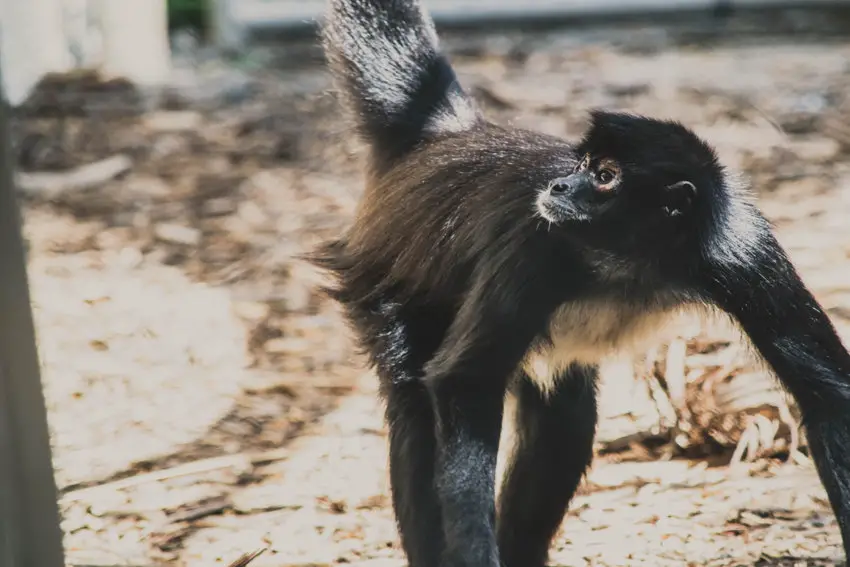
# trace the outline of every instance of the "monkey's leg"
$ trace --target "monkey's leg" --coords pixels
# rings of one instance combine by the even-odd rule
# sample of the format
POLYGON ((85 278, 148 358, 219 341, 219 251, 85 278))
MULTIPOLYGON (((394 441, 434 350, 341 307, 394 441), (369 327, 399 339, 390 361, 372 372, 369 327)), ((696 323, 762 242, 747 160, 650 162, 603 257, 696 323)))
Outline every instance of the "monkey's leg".
POLYGON ((806 430, 809 450, 839 523, 846 555, 850 555, 850 356, 825 312, 803 283, 780 246, 771 234, 763 236, 748 265, 736 265, 715 271, 704 285, 719 306, 736 318, 755 346, 796 401, 806 430))
POLYGON ((812 303, 806 304, 801 301, 797 306, 801 313, 806 308, 810 311, 806 318, 801 317, 783 330, 783 336, 762 336, 762 323, 744 324, 745 328, 786 389, 791 392, 801 413, 808 441, 808 448, 839 524, 846 556, 850 558, 850 379, 850 359, 823 313, 812 303))
POLYGON ((432 394, 438 418, 438 454, 436 484, 442 509, 446 548, 442 564, 448 567, 499 567, 499 558, 495 533, 495 472, 500 436, 505 388, 498 380, 459 380, 447 379, 432 386, 432 394))
POLYGON ((444 545, 441 513, 434 482, 434 465, 436 457, 435 421, 428 393, 422 381, 408 381, 397 383, 389 383, 384 386, 387 404, 386 415, 389 428, 390 478, 393 505, 399 529, 402 545, 407 555, 410 567, 436 567, 439 563, 444 545))
POLYGON ((375 364, 380 380, 381 396, 385 402, 385 416, 389 431, 389 472, 393 506, 402 545, 411 567, 436 567, 444 549, 441 513, 435 487, 434 474, 436 455, 435 419, 430 396, 422 379, 424 366, 441 342, 453 315, 453 311, 434 304, 423 305, 414 298, 401 302, 386 295, 356 314, 363 336, 372 339, 366 346, 375 364))
POLYGON ((448 567, 500 567, 496 536, 495 511, 495 475, 506 388, 536 336, 544 330, 566 286, 539 276, 526 257, 496 256, 476 274, 465 299, 434 356, 425 366, 425 378, 436 414, 437 452, 436 486, 441 506, 446 545, 442 564, 448 567), (524 274, 519 278, 511 278, 514 273, 524 274))
POLYGON ((592 459, 592 450, 597 420, 596 390, 597 368, 575 364, 567 369, 559 380, 557 388, 546 397, 525 375, 516 385, 516 440, 513 460, 509 463, 499 499, 498 540, 502 563, 507 567, 542 567, 546 562, 551 541, 560 524, 580 481, 592 459))

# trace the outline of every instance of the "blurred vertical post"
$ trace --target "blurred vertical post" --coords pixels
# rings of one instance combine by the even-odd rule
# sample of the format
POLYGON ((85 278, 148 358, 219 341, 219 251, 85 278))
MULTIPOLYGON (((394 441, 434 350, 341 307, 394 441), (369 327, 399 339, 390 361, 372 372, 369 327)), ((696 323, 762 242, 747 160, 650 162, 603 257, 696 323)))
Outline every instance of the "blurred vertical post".
POLYGON ((211 0, 212 4, 211 15, 211 31, 214 44, 220 49, 225 52, 237 52, 244 48, 246 31, 245 26, 238 21, 235 12, 235 7, 234 0, 211 0))
POLYGON ((157 87, 163 85, 168 80, 171 69, 171 58, 168 29, 168 13, 166 0, 101 0, 96 4, 102 35, 103 61, 101 68, 105 75, 125 78, 142 87, 157 87))
POLYGON ((0 0, 0 21, 4 24, 0 36, 0 52, 4 72, 3 83, 6 99, 15 106, 24 100, 32 88, 47 72, 65 72, 73 66, 73 59, 68 47, 63 18, 63 0, 0 0))
POLYGON ((30 298, 20 215, 15 192, 9 126, 11 108, 5 95, 0 98, 0 567, 64 567, 64 560, 54 475, 30 298))

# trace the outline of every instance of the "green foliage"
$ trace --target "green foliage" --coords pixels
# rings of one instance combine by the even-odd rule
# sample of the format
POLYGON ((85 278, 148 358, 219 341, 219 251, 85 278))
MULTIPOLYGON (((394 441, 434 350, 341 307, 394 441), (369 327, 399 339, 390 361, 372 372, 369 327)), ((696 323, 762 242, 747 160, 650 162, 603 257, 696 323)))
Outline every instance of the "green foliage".
POLYGON ((169 13, 176 12, 198 10, 203 10, 207 3, 207 0, 168 0, 168 5, 169 13))
POLYGON ((200 31, 204 31, 207 25, 207 13, 210 7, 210 0, 167 0, 169 27, 171 29, 190 27, 200 31))

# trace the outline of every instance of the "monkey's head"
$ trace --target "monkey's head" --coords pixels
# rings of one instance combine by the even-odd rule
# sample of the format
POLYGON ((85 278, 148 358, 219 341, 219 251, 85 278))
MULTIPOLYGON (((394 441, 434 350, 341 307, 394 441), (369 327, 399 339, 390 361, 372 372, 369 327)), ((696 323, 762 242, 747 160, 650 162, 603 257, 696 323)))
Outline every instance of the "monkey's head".
POLYGON ((537 213, 553 225, 566 231, 592 238, 596 236, 604 241, 623 243, 627 240, 636 243, 674 238, 682 232, 679 228, 687 223, 694 227, 694 216, 707 214, 713 200, 723 190, 724 174, 713 149, 690 130, 678 123, 625 114, 596 111, 591 114, 591 125, 576 149, 578 160, 572 170, 552 179, 536 198, 537 213))

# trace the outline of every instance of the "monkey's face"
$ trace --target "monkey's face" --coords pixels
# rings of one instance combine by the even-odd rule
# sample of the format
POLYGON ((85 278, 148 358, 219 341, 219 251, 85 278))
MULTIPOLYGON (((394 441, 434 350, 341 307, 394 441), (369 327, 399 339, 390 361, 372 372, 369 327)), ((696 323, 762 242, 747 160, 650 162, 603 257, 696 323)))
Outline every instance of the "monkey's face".
POLYGON ((688 227, 700 225, 698 216, 710 216, 712 196, 722 189, 724 176, 712 148, 686 128, 676 123, 623 114, 595 112, 588 132, 575 149, 578 161, 572 170, 553 175, 547 184, 539 190, 535 205, 537 214, 561 232, 595 248, 627 254, 653 255, 660 251, 668 251, 689 234, 688 227))
POLYGON ((683 234, 682 227, 691 223, 697 194, 697 185, 689 179, 689 173, 669 163, 637 164, 627 157, 590 153, 585 153, 572 171, 565 176, 554 178, 539 192, 535 203, 537 214, 549 223, 549 232, 555 227, 558 232, 574 238, 592 247, 625 254, 648 253, 659 248, 664 249, 683 234))
POLYGON ((573 171, 566 176, 553 179, 544 190, 539 193, 536 203, 537 211, 542 218, 555 225, 563 225, 569 223, 583 223, 590 222, 612 205, 622 183, 622 170, 617 161, 611 158, 594 156, 588 153, 579 162, 573 171))

